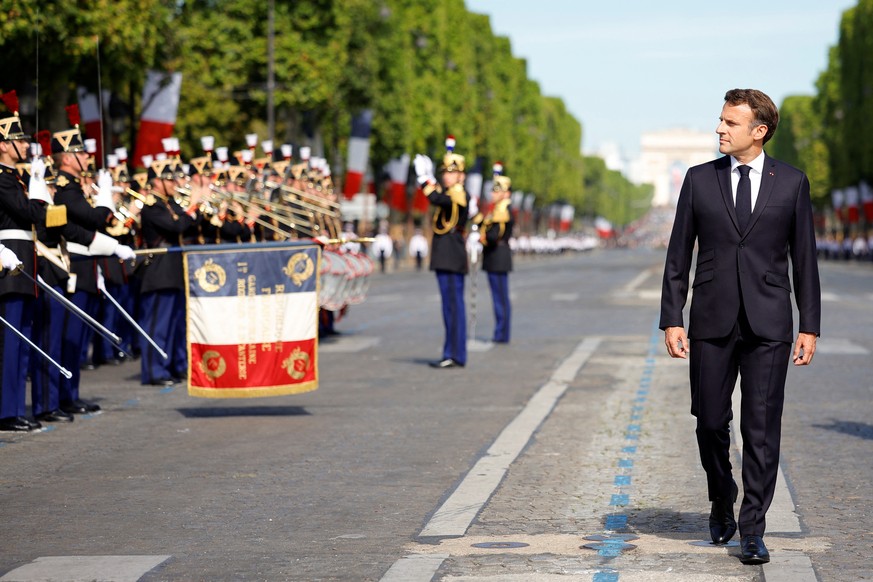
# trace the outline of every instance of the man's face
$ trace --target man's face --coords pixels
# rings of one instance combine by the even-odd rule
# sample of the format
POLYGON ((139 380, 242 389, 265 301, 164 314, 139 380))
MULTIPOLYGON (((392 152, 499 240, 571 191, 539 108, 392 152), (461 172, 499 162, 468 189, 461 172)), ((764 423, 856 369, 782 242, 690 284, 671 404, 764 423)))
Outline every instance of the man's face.
POLYGON ((17 140, 0 141, 0 152, 8 156, 9 161, 16 163, 25 161, 29 150, 29 142, 26 140, 15 139, 17 140))
POLYGON ((750 161, 756 157, 760 146, 760 142, 767 133, 767 127, 763 125, 754 126, 754 115, 748 104, 732 105, 725 103, 716 132, 719 136, 719 150, 722 154, 731 155, 745 162, 750 161))
POLYGON ((163 196, 169 196, 172 186, 172 181, 157 178, 152 180, 152 184, 156 193, 163 196))
POLYGON ((462 183, 462 177, 465 175, 461 172, 453 171, 444 172, 442 176, 443 184, 446 188, 450 188, 458 183, 462 183))

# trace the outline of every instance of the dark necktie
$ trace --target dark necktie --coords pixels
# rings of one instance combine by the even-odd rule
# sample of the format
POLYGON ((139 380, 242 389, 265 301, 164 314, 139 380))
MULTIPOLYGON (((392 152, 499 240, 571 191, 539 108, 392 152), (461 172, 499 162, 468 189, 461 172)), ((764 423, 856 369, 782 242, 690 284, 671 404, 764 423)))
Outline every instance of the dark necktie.
POLYGON ((747 165, 739 165, 738 169, 740 173, 740 179, 737 187, 735 207, 738 223, 740 231, 745 231, 752 213, 751 198, 751 183, 749 173, 751 168, 747 165))

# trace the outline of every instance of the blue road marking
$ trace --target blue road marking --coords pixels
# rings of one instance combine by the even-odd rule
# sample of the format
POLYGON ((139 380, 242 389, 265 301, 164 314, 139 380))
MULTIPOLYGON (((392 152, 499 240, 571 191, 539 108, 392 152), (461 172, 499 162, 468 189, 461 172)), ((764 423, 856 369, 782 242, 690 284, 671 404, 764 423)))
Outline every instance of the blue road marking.
POLYGON ((619 487, 623 486, 627 486, 631 485, 631 476, 627 475, 620 475, 615 477, 614 484, 619 487))

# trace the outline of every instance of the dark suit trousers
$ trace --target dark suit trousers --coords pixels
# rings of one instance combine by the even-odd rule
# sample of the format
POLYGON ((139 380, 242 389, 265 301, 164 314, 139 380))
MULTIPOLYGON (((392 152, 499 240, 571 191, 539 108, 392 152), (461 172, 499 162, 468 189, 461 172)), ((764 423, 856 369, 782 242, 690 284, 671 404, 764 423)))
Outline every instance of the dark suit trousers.
POLYGON ((731 470, 729 424, 732 419, 731 398, 738 374, 741 379, 741 410, 740 429, 743 440, 742 474, 744 494, 738 522, 741 535, 763 535, 766 527, 765 515, 772 501, 779 463, 784 388, 791 349, 791 343, 766 340, 753 335, 741 307, 739 320, 732 333, 723 339, 691 340, 690 361, 692 414, 697 417, 697 436, 701 461, 706 473, 710 500, 730 497, 733 481, 731 470))

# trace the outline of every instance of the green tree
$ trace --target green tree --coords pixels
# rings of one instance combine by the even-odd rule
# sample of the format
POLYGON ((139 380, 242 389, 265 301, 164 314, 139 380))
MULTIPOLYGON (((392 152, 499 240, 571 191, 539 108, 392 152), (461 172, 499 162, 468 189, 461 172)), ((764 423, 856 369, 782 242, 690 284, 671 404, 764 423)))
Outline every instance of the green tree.
POLYGON ((173 2, 166 0, 90 0, 86 2, 42 2, 38 0, 0 0, 0 37, 5 56, 0 62, 0 73, 3 79, 16 79, 19 93, 27 93, 32 85, 39 88, 39 97, 40 125, 55 130, 68 126, 63 107, 76 101, 74 90, 78 86, 83 86, 95 93, 99 84, 106 90, 128 94, 132 85, 140 90, 147 70, 163 60, 176 45, 172 34, 173 2))
POLYGON ((776 133, 768 145, 768 151, 772 156, 795 166, 804 171, 810 179, 812 200, 816 206, 821 207, 828 203, 830 188, 830 164, 827 146, 823 138, 824 128, 820 117, 815 110, 814 96, 789 96, 780 105, 780 122, 776 133))

